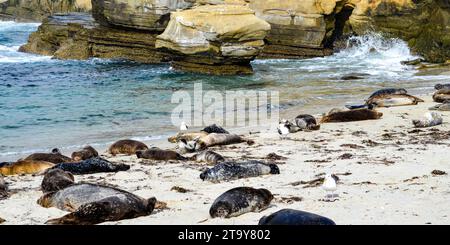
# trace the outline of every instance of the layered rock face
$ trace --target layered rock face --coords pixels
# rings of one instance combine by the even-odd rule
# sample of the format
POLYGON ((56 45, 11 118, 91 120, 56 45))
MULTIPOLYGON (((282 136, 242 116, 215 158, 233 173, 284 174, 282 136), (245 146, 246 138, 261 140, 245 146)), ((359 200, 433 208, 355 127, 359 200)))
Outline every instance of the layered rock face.
POLYGON ((157 63, 166 62, 171 59, 170 55, 159 51, 155 49, 156 34, 138 31, 126 30, 128 31, 101 26, 94 21, 90 14, 82 13, 77 14, 73 13, 68 15, 58 15, 52 16, 45 20, 38 30, 30 36, 28 43, 20 48, 20 51, 44 55, 53 56, 60 59, 87 59, 92 57, 101 58, 106 58, 123 59, 145 63, 157 63))
POLYGON ((192 9, 172 13, 170 21, 163 34, 159 35, 156 44, 157 48, 171 52, 176 55, 173 62, 173 66, 180 69, 190 71, 214 74, 247 74, 252 73, 250 63, 260 52, 264 46, 264 38, 270 30, 270 25, 263 20, 256 17, 251 9, 243 5, 225 4, 219 5, 211 5, 199 6, 192 9))
POLYGON ((369 31, 379 31, 402 39, 407 41, 412 50, 423 56, 427 61, 434 62, 444 62, 450 58, 450 1, 446 0, 358 0, 354 1, 355 8, 349 22, 353 30, 358 34, 363 34, 369 31))
POLYGON ((250 0, 250 7, 256 11, 256 15, 270 23, 272 28, 266 40, 266 46, 261 57, 274 58, 300 58, 322 56, 331 54, 331 50, 326 47, 327 40, 332 36, 334 28, 334 15, 338 13, 342 8, 344 0, 285 0, 281 1, 277 0, 250 0))
POLYGON ((93 0, 94 9, 93 14, 94 18, 103 25, 108 24, 135 29, 142 30, 158 31, 163 32, 170 18, 170 13, 179 9, 186 9, 191 7, 196 0, 93 0))
POLYGON ((87 12, 91 11, 91 0, 0 0, 0 19, 8 20, 25 21, 41 21, 47 17, 56 13, 81 12, 87 12))

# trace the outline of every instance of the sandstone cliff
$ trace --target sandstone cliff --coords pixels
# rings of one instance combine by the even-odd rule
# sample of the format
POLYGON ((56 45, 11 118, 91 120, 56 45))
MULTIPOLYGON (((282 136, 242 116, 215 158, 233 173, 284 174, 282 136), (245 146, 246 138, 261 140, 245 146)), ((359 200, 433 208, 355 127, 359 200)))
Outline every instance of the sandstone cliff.
POLYGON ((58 13, 79 12, 87 12, 91 11, 91 0, 0 0, 0 19, 8 20, 25 21, 41 21, 48 16, 58 13))

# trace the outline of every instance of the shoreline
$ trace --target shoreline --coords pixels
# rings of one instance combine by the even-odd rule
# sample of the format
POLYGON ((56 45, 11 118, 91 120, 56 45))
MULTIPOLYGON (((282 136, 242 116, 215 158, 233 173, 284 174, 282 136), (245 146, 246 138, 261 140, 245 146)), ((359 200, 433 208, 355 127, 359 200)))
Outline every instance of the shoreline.
MULTIPOLYGON (((204 166, 186 162, 156 162, 139 160, 132 156, 106 157, 110 161, 131 164, 131 170, 124 172, 74 176, 77 182, 84 181, 98 183, 108 183, 146 198, 154 196, 159 200, 167 203, 169 209, 155 211, 149 216, 115 222, 108 222, 103 224, 146 224, 157 225, 180 224, 211 224, 246 225, 257 224, 260 218, 284 208, 291 208, 319 214, 331 218, 339 225, 373 224, 449 224, 450 220, 448 212, 448 200, 450 196, 450 168, 445 152, 450 148, 450 112, 440 112, 444 119, 444 124, 434 127, 417 130, 413 128, 411 120, 421 117, 434 103, 431 99, 431 95, 419 96, 427 101, 416 106, 384 108, 378 109, 385 114, 381 119, 375 120, 345 123, 324 123, 319 131, 291 133, 289 140, 280 141, 277 132, 271 131, 269 127, 235 129, 227 128, 231 133, 245 134, 257 143, 251 146, 242 144, 210 148, 231 160, 262 159, 271 152, 288 158, 277 162, 281 171, 281 175, 269 175, 215 184, 201 181, 199 175, 204 166), (212 219, 208 217, 208 210, 215 198, 227 190, 239 186, 246 186, 269 189, 275 197, 269 208, 259 213, 248 213, 231 219, 212 219), (338 200, 331 202, 323 202, 325 192, 318 186, 306 184, 328 172, 337 173, 340 179, 338 183, 338 200), (191 191, 180 193, 171 190, 175 185, 191 191), (448 174, 439 176, 430 173, 434 170, 441 170, 448 174), (256 131, 260 132, 248 135, 256 131)), ((0 216, 7 221, 3 224, 42 224, 48 219, 62 216, 67 213, 55 208, 44 209, 35 202, 42 194, 38 189, 43 176, 13 176, 5 178, 13 193, 9 199, 0 201, 0 216)), ((153 144, 166 149, 176 147, 165 139, 160 139, 153 144)))

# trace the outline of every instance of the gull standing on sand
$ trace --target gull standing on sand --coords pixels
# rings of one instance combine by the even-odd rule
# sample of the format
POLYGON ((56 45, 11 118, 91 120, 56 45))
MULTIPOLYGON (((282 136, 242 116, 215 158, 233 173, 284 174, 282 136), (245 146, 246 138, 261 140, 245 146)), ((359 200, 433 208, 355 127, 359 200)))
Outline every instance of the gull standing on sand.
POLYGON ((287 136, 290 132, 290 125, 288 121, 284 119, 280 121, 278 128, 278 132, 282 140, 287 138, 287 136))
POLYGON ((324 182, 322 186, 322 188, 326 191, 327 195, 326 194, 327 201, 330 201, 329 197, 334 198, 334 193, 337 189, 337 176, 331 174, 327 174, 325 177, 324 182), (331 195, 329 194, 331 191, 331 195))
POLYGON ((180 131, 187 131, 188 129, 188 125, 183 121, 180 126, 180 131))

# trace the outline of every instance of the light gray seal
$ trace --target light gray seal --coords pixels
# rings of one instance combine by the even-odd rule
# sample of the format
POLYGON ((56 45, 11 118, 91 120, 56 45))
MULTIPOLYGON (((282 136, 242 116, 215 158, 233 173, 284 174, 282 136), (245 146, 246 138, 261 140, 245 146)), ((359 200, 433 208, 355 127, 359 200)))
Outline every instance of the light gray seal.
POLYGON ((218 217, 223 218, 227 218, 234 217, 250 212, 259 212, 267 208, 270 204, 273 199, 273 195, 269 190, 265 189, 257 189, 249 187, 238 187, 227 191, 218 197, 214 202, 211 207, 209 211, 211 217, 214 218, 218 217))
POLYGON ((296 126, 301 130, 307 131, 318 130, 320 129, 320 125, 317 122, 315 118, 311 115, 305 114, 300 114, 302 115, 298 115, 295 119, 296 126))
POLYGON ((334 221, 328 218, 315 214, 307 212, 297 210, 289 209, 283 209, 268 216, 262 217, 259 221, 259 225, 336 225, 334 221))
POLYGON ((249 161, 247 162, 239 162, 241 163, 228 162, 220 163, 210 169, 206 170, 200 174, 200 178, 204 181, 208 181, 216 183, 218 182, 234 180, 242 178, 259 177, 257 176, 272 174, 280 174, 280 170, 276 164, 268 164, 258 161, 249 161))
POLYGON ((48 220, 45 224, 91 225, 109 221, 116 221, 150 215, 154 209, 157 200, 153 197, 149 199, 145 199, 120 189, 95 184, 83 183, 73 185, 58 191, 45 194, 39 199, 37 203, 45 208, 54 207, 71 213, 59 218, 48 220))
POLYGON ((205 150, 189 158, 189 160, 199 162, 205 162, 205 163, 213 165, 218 163, 221 162, 225 161, 224 157, 216 152, 210 151, 205 150))

